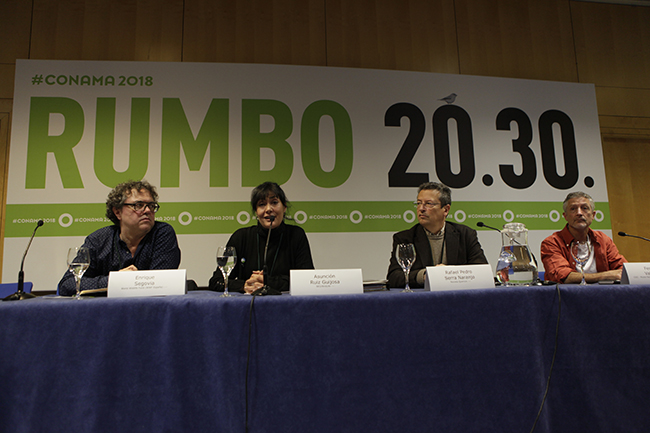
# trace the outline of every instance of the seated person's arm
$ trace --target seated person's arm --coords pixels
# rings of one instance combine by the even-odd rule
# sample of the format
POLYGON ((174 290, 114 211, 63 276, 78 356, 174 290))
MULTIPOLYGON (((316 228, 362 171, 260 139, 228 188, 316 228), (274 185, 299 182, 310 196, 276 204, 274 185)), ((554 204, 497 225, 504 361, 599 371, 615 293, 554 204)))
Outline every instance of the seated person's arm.
POLYGON ((390 259, 389 266, 387 274, 387 281, 388 288, 394 288, 405 287, 405 277, 402 269, 398 263, 395 257, 395 251, 396 243, 395 236, 393 236, 393 240, 390 259))
MULTIPOLYGON (((241 255, 244 250, 245 240, 243 235, 246 231, 237 231, 231 236, 226 245, 234 247, 238 255, 238 258, 228 278, 228 288, 229 292, 243 292, 244 285, 246 280, 243 276, 245 272, 245 254, 241 255)), ((225 288, 223 275, 218 265, 208 283, 208 290, 220 292, 223 292, 225 288)))
POLYGON ((471 233, 467 238, 466 242, 468 254, 467 260, 468 258, 467 264, 488 264, 488 261, 480 244, 477 233, 474 229, 471 233))
MULTIPOLYGON (((236 278, 240 273, 240 269, 242 266, 239 261, 238 261, 235 267, 231 272, 228 281, 228 288, 229 292, 243 292, 244 288, 245 280, 236 278)), ((223 275, 220 269, 217 267, 209 281, 208 286, 208 290, 214 291, 223 292, 225 288, 223 275)))
MULTIPOLYGON (((92 261, 89 269, 84 274, 81 280, 81 290, 89 290, 102 288, 106 288, 108 284, 108 276, 98 275, 93 276, 94 272, 92 261)), ((76 284, 73 273, 67 270, 58 285, 58 294, 61 296, 72 296, 76 294, 76 284)))
MULTIPOLYGON (((106 288, 108 284, 108 273, 104 274, 101 268, 102 264, 98 263, 96 247, 89 236, 84 242, 83 246, 89 249, 91 262, 89 267, 86 271, 81 279, 81 291, 106 288)), ((66 270, 58 285, 58 294, 62 296, 72 296, 76 294, 76 284, 74 276, 69 270, 66 270)))
MULTIPOLYGON (((397 234, 393 235, 393 240, 389 265, 387 276, 387 284, 388 288, 404 288, 406 282, 404 273, 395 256, 395 249, 398 243, 404 243, 404 241, 398 238, 396 238, 397 234)), ((422 262, 417 252, 415 262, 411 268, 409 275, 409 286, 412 288, 421 288, 424 284, 424 276, 426 271, 426 267, 422 266, 422 262)))
MULTIPOLYGON (((596 283, 602 280, 620 280, 622 275, 622 269, 615 270, 611 270, 603 272, 591 273, 585 273, 585 281, 588 283, 596 283)), ((563 282, 566 284, 579 284, 582 280, 582 273, 574 271, 567 276, 563 282)))
POLYGON ((159 230, 154 241, 153 251, 149 270, 170 269, 178 269, 181 259, 181 253, 179 248, 176 234, 173 228, 169 225, 165 224, 159 230))

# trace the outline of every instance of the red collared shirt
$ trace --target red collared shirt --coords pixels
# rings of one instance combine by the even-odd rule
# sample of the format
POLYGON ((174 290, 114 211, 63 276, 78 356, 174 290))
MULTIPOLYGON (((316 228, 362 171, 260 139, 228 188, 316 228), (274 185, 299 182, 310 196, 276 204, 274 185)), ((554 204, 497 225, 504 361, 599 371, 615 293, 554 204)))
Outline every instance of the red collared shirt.
MULTIPOLYGON (((568 230, 568 224, 560 231, 554 233, 543 241, 541 245, 541 255, 545 270, 544 280, 550 281, 563 282, 571 272, 576 272, 575 262, 572 257, 569 248, 570 243, 574 238, 568 230)), ((594 249, 594 257, 596 264, 597 272, 604 272, 609 270, 620 269, 627 261, 619 252, 612 239, 602 232, 589 229, 588 234, 594 249)))

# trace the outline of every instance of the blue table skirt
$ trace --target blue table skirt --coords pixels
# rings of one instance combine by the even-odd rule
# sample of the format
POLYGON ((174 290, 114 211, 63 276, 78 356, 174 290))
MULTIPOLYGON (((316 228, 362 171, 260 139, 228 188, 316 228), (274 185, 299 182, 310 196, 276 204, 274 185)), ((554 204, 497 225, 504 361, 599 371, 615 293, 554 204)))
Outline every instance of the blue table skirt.
MULTIPOLYGON (((419 293, 379 292, 360 295, 303 297, 283 296, 256 298, 253 311, 248 384, 248 422, 251 432, 529 432, 539 409, 554 350, 558 298, 555 286, 419 293)), ((65 300, 45 299, 0 303, 0 432, 244 432, 246 421, 246 368, 251 297, 220 298, 215 292, 197 292, 182 296, 150 298, 65 300)), ((650 286, 588 286, 561 286, 561 319, 557 354, 549 394, 535 432, 650 432, 649 398, 650 386, 650 286)))

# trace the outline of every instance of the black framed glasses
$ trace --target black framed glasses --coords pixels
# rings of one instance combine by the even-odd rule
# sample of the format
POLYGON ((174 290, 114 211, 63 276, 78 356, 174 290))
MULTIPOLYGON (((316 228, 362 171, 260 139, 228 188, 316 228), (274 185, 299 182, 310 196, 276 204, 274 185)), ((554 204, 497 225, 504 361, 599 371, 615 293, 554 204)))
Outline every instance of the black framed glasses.
POLYGON ((142 211, 147 207, 154 213, 155 213, 159 210, 160 206, 158 203, 154 202, 146 202, 138 201, 134 203, 124 203, 124 205, 129 206, 135 211, 137 212, 141 212, 142 211))

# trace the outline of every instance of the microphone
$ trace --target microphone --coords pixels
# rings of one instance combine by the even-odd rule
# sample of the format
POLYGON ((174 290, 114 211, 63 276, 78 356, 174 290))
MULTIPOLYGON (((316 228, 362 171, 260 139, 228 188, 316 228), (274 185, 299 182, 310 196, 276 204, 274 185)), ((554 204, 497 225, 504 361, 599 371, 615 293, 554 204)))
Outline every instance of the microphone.
POLYGON ((650 239, 643 237, 629 234, 622 231, 619 231, 618 234, 619 236, 624 237, 632 237, 641 239, 650 242, 650 239))
POLYGON ((273 214, 267 217, 270 221, 269 229, 267 234, 267 238, 264 251, 263 277, 264 282, 264 286, 256 290, 252 294, 253 296, 274 295, 280 295, 280 292, 268 286, 267 281, 268 276, 267 255, 268 248, 272 226, 276 218, 273 214))
POLYGON ((483 227, 491 229, 496 231, 501 232, 501 230, 497 228, 486 225, 482 222, 477 222, 476 226, 477 225, 479 227, 483 227))
POLYGON ((24 292, 24 273, 23 268, 25 259, 35 235, 38 228, 44 225, 43 219, 39 219, 35 228, 32 234, 26 249, 22 258, 20 269, 18 277, 17 291, 13 294, 8 296, 3 299, 5 301, 20 300, 27 299, 36 297, 33 294, 24 292))

